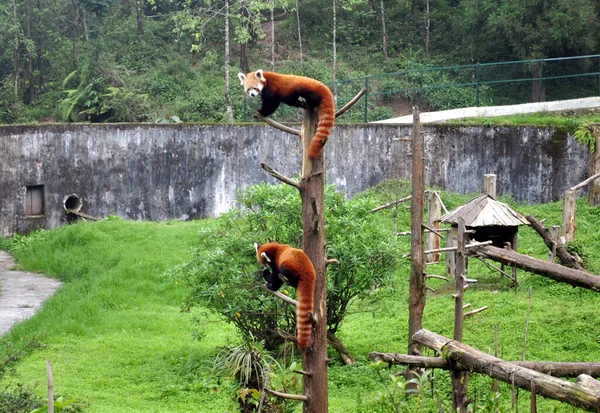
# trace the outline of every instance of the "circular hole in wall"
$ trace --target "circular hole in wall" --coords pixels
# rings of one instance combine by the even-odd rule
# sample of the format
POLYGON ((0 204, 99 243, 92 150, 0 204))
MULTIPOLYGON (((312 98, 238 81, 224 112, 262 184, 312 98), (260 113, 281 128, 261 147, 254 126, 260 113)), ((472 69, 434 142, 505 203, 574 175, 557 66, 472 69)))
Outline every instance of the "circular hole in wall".
POLYGON ((71 195, 66 195, 63 200, 63 206, 66 212, 79 212, 81 209, 83 205, 83 201, 82 199, 79 195, 75 194, 69 194, 71 195))

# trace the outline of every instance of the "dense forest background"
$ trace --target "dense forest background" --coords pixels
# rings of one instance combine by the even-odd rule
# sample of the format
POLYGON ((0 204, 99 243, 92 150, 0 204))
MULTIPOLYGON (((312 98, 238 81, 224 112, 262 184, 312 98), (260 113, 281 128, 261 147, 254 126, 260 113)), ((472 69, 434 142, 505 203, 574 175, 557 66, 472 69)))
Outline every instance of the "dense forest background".
POLYGON ((138 121, 161 122, 227 122, 243 120, 243 94, 236 75, 240 71, 262 69, 310 76, 332 85, 337 81, 369 75, 425 67, 583 55, 598 53, 600 2, 591 0, 318 0, 57 0, 0 0, 0 123, 57 122, 119 122, 138 121))

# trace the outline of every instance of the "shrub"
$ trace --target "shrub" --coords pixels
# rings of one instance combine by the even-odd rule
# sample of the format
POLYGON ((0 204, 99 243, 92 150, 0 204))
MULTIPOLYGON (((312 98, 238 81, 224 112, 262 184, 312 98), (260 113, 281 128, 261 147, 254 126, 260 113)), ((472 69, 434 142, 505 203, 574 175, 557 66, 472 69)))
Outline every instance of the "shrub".
MULTIPOLYGON (((217 228, 202 232, 194 258, 174 270, 172 275, 191 287, 184 307, 188 309, 199 304, 218 313, 236 326, 245 339, 253 338, 264 342, 267 349, 273 349, 283 341, 276 332, 277 327, 293 332, 295 324, 295 311, 271 297, 263 287, 262 270, 257 263, 253 244, 274 241, 299 247, 302 239, 301 204, 297 191, 289 186, 260 184, 250 187, 239 195, 240 208, 233 209, 219 218, 217 228)), ((388 280, 395 265, 395 240, 390 232, 378 225, 368 213, 375 203, 371 198, 364 198, 348 201, 331 187, 327 187, 325 196, 327 255, 340 261, 339 265, 329 265, 327 278, 328 290, 327 297, 328 331, 335 333, 340 326, 352 301, 369 295, 375 288, 388 280)), ((283 287, 283 293, 294 294, 293 290, 283 287)))

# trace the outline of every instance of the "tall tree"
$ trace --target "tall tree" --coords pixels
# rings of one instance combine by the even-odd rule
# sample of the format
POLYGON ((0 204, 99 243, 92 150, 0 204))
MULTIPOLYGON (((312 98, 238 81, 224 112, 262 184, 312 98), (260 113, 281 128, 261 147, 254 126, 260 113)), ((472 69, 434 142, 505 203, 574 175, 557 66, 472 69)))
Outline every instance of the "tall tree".
MULTIPOLYGON (((549 57, 557 57, 589 53, 595 50, 598 43, 597 36, 598 23, 593 0, 508 0, 500 3, 498 10, 489 16, 489 24, 502 34, 519 59, 535 59, 549 57)), ((532 85, 532 101, 545 101, 545 93, 544 86, 541 80, 533 80, 532 85)), ((533 64, 530 69, 532 77, 536 79, 542 78, 542 64, 533 64)))
POLYGON ((296 8, 295 6, 297 24, 298 36, 299 46, 300 58, 300 62, 303 63, 303 46, 302 41, 301 24, 299 10, 299 0, 296 0, 296 8))
POLYGON ((385 9, 384 0, 380 0, 381 17, 382 25, 382 45, 383 53, 386 58, 388 58, 387 39, 387 28, 385 16, 385 9))
POLYGON ((234 119, 230 94, 230 7, 229 0, 225 0, 225 92, 225 96, 227 115, 229 123, 233 123, 234 119))

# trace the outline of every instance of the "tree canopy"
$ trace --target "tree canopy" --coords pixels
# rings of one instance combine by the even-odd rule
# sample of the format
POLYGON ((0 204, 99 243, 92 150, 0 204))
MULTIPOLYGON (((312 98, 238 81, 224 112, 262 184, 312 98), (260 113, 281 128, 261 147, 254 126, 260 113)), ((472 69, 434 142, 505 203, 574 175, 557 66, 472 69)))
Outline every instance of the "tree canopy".
MULTIPOLYGON (((289 0, 72 0, 0 0, 0 40, 4 46, 0 54, 0 123, 59 121, 122 122, 228 121, 224 95, 226 66, 230 66, 234 76, 237 71, 262 68, 311 76, 325 82, 416 67, 597 54, 599 33, 598 18, 600 4, 591 0, 412 0, 408 1, 340 0, 335 1, 311 0, 300 2, 289 0), (226 58, 226 42, 229 38, 231 59, 226 58), (334 4, 336 13, 335 26, 333 22, 334 4)), ((236 81, 231 83, 231 107, 235 121, 243 119, 243 97, 236 81)))

